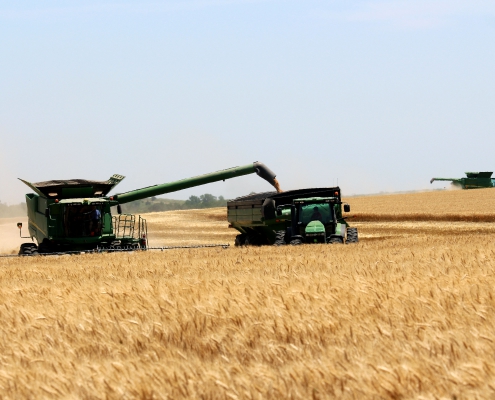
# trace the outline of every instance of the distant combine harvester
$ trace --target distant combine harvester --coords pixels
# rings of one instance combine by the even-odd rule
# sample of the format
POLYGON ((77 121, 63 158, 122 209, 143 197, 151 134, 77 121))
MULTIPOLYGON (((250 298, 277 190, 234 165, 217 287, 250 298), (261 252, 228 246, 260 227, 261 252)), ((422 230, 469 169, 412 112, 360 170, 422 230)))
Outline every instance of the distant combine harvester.
POLYGON ((466 177, 460 178, 432 178, 430 181, 431 184, 435 181, 450 181, 453 186, 463 189, 467 189, 490 188, 495 187, 495 181, 492 177, 493 172, 466 172, 466 177))

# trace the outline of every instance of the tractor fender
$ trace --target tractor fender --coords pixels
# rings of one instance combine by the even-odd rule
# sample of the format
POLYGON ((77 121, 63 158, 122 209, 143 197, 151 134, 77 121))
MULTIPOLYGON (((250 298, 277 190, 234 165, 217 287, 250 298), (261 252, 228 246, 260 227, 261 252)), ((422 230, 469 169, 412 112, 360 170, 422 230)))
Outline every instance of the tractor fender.
POLYGON ((347 234, 347 224, 337 223, 336 226, 335 234, 331 235, 330 236, 330 237, 334 236, 338 236, 344 238, 346 238, 347 234))

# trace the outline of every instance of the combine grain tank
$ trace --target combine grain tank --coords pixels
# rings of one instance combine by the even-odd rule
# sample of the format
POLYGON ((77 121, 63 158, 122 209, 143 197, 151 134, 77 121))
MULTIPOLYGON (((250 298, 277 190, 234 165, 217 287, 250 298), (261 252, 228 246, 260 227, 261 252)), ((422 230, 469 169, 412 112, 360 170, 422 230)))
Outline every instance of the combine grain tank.
MULTIPOLYGON (((342 215, 342 204, 339 186, 330 188, 318 188, 294 190, 280 193, 274 192, 259 193, 237 198, 227 203, 229 226, 240 232, 235 241, 235 245, 254 245, 273 244, 277 245, 311 243, 354 243, 358 241, 357 228, 350 228, 342 215)), ((350 206, 344 203, 344 212, 350 212, 350 206)))
MULTIPOLYGON (((130 249, 147 247, 147 227, 145 219, 131 214, 122 214, 121 205, 130 202, 201 185, 254 173, 271 183, 275 188, 279 187, 274 173, 261 163, 256 162, 240 167, 236 167, 169 183, 147 187, 112 196, 108 194, 125 176, 113 175, 108 181, 96 181, 80 179, 68 180, 56 180, 34 183, 24 181, 34 192, 26 195, 29 237, 36 242, 22 243, 19 255, 101 249, 130 249), (117 206, 119 215, 112 217, 111 206, 117 206)), ((22 228, 20 222, 17 227, 22 228)))

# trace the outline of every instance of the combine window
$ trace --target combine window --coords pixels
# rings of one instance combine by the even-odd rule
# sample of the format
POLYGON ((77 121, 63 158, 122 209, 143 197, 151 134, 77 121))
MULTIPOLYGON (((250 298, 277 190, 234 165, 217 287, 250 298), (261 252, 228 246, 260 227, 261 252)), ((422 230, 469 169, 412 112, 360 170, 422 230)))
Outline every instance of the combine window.
POLYGON ((65 207, 64 216, 64 228, 66 237, 92 237, 101 235, 102 225, 102 205, 90 205, 72 204, 65 207))
POLYGON ((333 215, 332 208, 329 203, 321 203, 317 204, 301 204, 299 207, 299 221, 305 226, 310 222, 314 220, 318 220, 326 225, 328 223, 333 220, 333 215))

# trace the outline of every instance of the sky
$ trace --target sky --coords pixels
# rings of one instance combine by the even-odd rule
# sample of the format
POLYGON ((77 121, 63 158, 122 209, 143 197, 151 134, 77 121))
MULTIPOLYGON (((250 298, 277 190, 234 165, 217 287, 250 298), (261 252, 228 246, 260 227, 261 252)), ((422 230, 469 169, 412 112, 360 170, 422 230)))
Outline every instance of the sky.
MULTIPOLYGON (((5 0, 0 3, 0 201, 12 204, 21 202, 29 190, 17 177, 33 182, 75 178, 105 180, 116 172, 126 176, 116 193, 260 161, 276 172, 283 189, 340 185, 344 195, 442 188, 446 183, 428 183, 431 177, 462 177, 465 171, 495 171, 495 2, 482 0, 287 0, 41 1, 5 0)), ((231 198, 272 188, 256 174, 169 194, 165 197, 181 199, 205 193, 231 198)))

